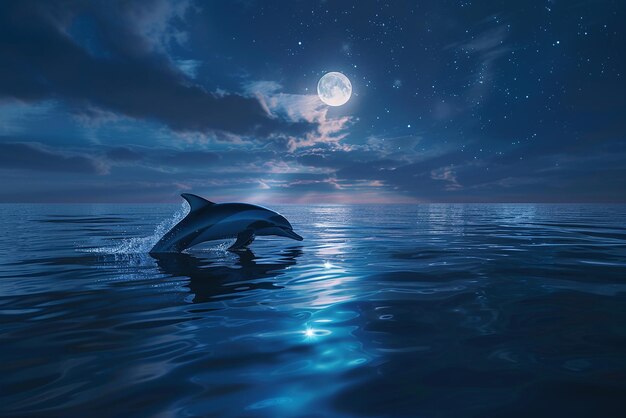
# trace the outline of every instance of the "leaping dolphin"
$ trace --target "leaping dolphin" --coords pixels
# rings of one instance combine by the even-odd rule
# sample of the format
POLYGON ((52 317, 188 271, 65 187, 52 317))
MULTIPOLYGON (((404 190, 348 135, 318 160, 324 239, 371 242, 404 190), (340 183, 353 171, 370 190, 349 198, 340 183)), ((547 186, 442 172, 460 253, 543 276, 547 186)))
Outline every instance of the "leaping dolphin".
POLYGON ((206 241, 227 239, 236 237, 236 241, 228 250, 238 250, 246 247, 253 242, 255 236, 263 236, 274 235, 287 237, 295 240, 302 241, 302 237, 293 231, 293 227, 282 215, 261 206, 243 203, 229 203, 217 204, 195 195, 186 193, 181 195, 189 204, 191 209, 187 216, 183 219, 161 238, 151 250, 150 254, 174 252, 180 252, 190 247, 206 241))

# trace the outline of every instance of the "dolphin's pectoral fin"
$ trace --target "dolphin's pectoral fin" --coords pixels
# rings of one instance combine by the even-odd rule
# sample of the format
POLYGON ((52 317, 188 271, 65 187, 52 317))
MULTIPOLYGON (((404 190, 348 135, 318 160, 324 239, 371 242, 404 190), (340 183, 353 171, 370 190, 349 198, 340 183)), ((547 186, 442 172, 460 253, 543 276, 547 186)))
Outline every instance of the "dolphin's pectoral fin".
POLYGON ((255 237, 253 231, 249 230, 245 230, 237 235, 237 238, 234 244, 233 244, 227 249, 232 250, 239 250, 244 249, 253 242, 255 237))

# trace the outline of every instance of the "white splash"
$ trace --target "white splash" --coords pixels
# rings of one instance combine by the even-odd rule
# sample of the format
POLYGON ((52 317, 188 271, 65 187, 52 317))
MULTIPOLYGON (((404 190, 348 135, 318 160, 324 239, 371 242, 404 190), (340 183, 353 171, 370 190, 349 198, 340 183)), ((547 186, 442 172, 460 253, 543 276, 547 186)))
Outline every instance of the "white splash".
POLYGON ((144 237, 136 237, 124 239, 116 245, 111 247, 104 247, 84 249, 85 252, 105 254, 144 254, 149 252, 152 248, 160 239, 166 233, 186 216, 190 209, 186 201, 171 217, 164 220, 156 226, 155 230, 150 236, 144 237))

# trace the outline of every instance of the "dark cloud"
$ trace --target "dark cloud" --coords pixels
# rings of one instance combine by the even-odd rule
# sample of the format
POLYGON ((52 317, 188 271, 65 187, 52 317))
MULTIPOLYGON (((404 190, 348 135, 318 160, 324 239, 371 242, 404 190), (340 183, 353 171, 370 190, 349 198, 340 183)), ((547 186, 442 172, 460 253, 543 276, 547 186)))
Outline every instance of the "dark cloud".
POLYGON ((137 163, 145 167, 157 168, 166 167, 181 169, 214 169, 227 167, 232 168, 237 166, 244 167, 251 164, 262 164, 277 158, 277 152, 262 150, 251 151, 247 150, 225 150, 221 151, 193 150, 177 150, 161 148, 137 147, 120 147, 105 150, 104 155, 111 165, 125 165, 129 163, 137 163))
POLYGON ((3 1, 0 7, 0 97, 31 101, 50 99, 59 99, 67 103, 75 112, 89 114, 92 108, 101 108, 133 118, 159 121, 177 131, 265 136, 278 132, 294 134, 303 132, 310 127, 306 122, 292 123, 269 116, 256 98, 233 94, 215 94, 196 84, 174 65, 165 52, 168 39, 178 34, 167 26, 170 18, 178 16, 170 9, 161 10, 157 6, 168 2, 101 1, 91 2, 65 1, 20 1, 3 1), (156 9, 150 19, 144 18, 151 9, 156 9), (80 25, 87 20, 88 25, 80 25))
POLYGON ((199 166, 205 166, 219 161, 221 157, 219 153, 199 150, 189 151, 172 150, 155 148, 139 147, 116 147, 105 151, 105 157, 113 163, 121 163, 140 162, 147 166, 167 166, 185 168, 189 168, 199 166))
POLYGON ((402 165, 402 162, 388 158, 376 152, 344 151, 335 151, 324 153, 308 153, 297 156, 297 161, 306 166, 325 168, 331 168, 339 170, 345 170, 347 175, 351 176, 362 171, 369 173, 384 168, 389 168, 402 165))
POLYGON ((125 147, 118 147, 111 149, 106 152, 106 157, 112 161, 127 162, 131 162, 140 160, 144 157, 140 153, 132 149, 125 147))
POLYGON ((198 167, 203 168, 210 168, 212 164, 217 163, 220 159, 220 155, 214 152, 198 151, 182 151, 180 152, 175 152, 169 153, 158 158, 158 162, 168 165, 184 168, 194 168, 198 167))
POLYGON ((53 201, 177 201, 183 189, 224 199, 280 195, 284 200, 322 202, 330 196, 362 195, 377 202, 389 198, 440 202, 502 201, 626 201, 626 100, 623 34, 624 4, 604 0, 568 8, 566 2, 553 2, 549 11, 537 0, 521 7, 501 2, 483 2, 459 9, 453 2, 392 2, 382 13, 378 2, 360 2, 357 9, 344 2, 313 2, 305 9, 297 2, 213 2, 161 0, 82 0, 0 1, 0 141, 12 142, 1 146, 3 183, 0 201, 25 200, 29 190, 41 192, 34 199, 53 201), (351 78, 355 95, 348 105, 329 109, 314 94, 315 84, 328 65, 351 78), (328 48, 344 36, 350 29, 349 49, 328 48), (428 16, 427 24, 411 24, 417 16, 428 16), (177 131, 178 144, 168 144, 173 132, 163 126, 177 131), (234 140, 229 143, 213 142, 213 136, 234 140), (224 94, 218 87, 242 94, 224 94), (302 31, 302 27, 319 27, 314 31, 302 31))
POLYGON ((465 152, 449 152, 412 162, 386 159, 372 159, 372 154, 344 151, 315 154, 309 153, 295 157, 282 156, 274 152, 248 150, 213 152, 200 150, 188 151, 144 147, 80 150, 71 153, 33 143, 2 143, 0 147, 0 164, 8 177, 15 178, 16 187, 5 183, 0 201, 27 201, 22 187, 38 190, 36 199, 47 201, 83 198, 87 201, 103 201, 114 197, 120 201, 133 201, 131 190, 141 190, 134 200, 154 199, 175 201, 179 192, 187 190, 200 191, 226 199, 233 193, 243 196, 256 195, 261 189, 266 197, 276 193, 297 198, 317 193, 335 193, 348 194, 372 192, 378 194, 391 193, 413 197, 419 200, 449 202, 494 201, 494 195, 500 201, 518 202, 537 201, 624 201, 626 186, 626 148, 613 145, 600 148, 597 153, 588 155, 563 154, 524 156, 532 147, 522 152, 499 156, 487 156, 477 159, 465 152), (75 176, 76 173, 91 174, 108 174, 104 176, 75 176), (45 177, 47 190, 43 190, 37 186, 45 177), (109 193, 106 197, 97 195, 105 190, 109 193), (60 195, 51 197, 54 189, 60 195), (52 177, 47 175, 51 172, 57 173, 52 177))
POLYGON ((50 150, 39 144, 29 143, 0 143, 0 169, 73 173, 96 174, 105 174, 108 170, 107 166, 100 161, 92 157, 78 154, 73 155, 67 153, 50 150))
MULTIPOLYGON (((608 143, 603 146, 598 144, 592 153, 585 147, 586 153, 580 152, 574 144, 566 148, 548 145, 532 144, 501 155, 481 155, 466 151, 452 151, 420 158, 412 162, 379 158, 361 159, 365 154, 351 156, 350 151, 324 154, 308 154, 297 157, 300 163, 310 167, 331 170, 330 177, 340 186, 362 181, 380 182, 388 188, 422 200, 447 202, 498 201, 517 202, 540 201, 556 202, 577 201, 595 201, 620 202, 626 199, 626 163, 626 145, 622 143, 608 143)), ((347 185, 344 190, 351 189, 347 185)))

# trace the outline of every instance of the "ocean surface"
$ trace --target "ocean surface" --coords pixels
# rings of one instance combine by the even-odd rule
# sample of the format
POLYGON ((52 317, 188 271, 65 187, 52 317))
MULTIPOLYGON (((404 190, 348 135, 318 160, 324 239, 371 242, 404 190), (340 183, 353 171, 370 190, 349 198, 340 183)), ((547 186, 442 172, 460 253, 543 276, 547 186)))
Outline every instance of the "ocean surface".
POLYGON ((447 417, 618 417, 626 411, 626 205, 438 205, 394 206, 275 206, 304 238, 302 243, 282 238, 256 240, 249 251, 237 254, 224 250, 229 243, 215 243, 180 254, 152 258, 147 251, 187 210, 182 205, 0 205, 0 417, 447 417))

